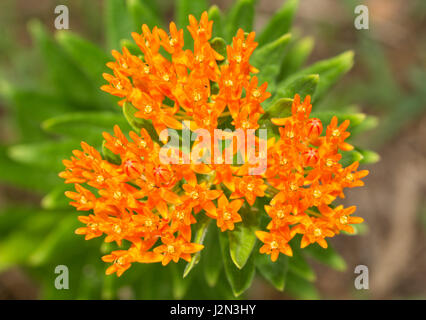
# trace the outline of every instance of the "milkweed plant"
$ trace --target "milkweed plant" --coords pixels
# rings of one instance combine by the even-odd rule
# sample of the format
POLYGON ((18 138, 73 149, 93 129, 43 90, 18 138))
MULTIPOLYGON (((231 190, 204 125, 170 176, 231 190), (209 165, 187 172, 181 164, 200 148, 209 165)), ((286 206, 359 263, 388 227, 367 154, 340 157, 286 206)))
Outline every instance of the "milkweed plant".
MULTIPOLYGON (((66 30, 57 33, 56 41, 52 40, 38 22, 30 25, 36 43, 45 59, 54 93, 44 95, 10 87, 6 91, 18 110, 17 121, 22 127, 29 119, 21 119, 24 107, 21 101, 32 94, 39 98, 28 103, 60 102, 61 109, 47 110, 41 119, 41 128, 21 129, 22 143, 4 148, 4 156, 19 170, 40 168, 51 175, 60 171, 59 177, 46 178, 41 192, 49 192, 42 200, 39 212, 29 217, 35 222, 46 216, 37 233, 50 232, 46 239, 32 240, 27 253, 20 261, 10 261, 28 266, 40 278, 42 269, 56 264, 75 265, 77 289, 74 297, 115 298, 122 287, 129 286, 136 298, 237 297, 249 289, 257 272, 277 289, 299 298, 315 298, 317 294, 312 282, 316 278, 305 257, 312 257, 339 270, 345 269, 345 262, 331 247, 329 240, 337 235, 358 233, 363 219, 354 215, 357 207, 340 204, 347 188, 361 187, 368 171, 359 169, 359 164, 377 161, 376 153, 353 146, 353 136, 372 127, 370 118, 352 108, 330 109, 321 100, 353 63, 352 51, 303 67, 313 47, 312 39, 290 34, 290 27, 299 1, 287 0, 259 33, 253 31, 255 0, 237 0, 226 15, 204 1, 176 0, 177 21, 163 27, 155 1, 128 1, 106 0, 106 35, 112 58, 97 46, 66 30), (63 192, 75 209, 69 209, 63 192), (86 245, 73 231, 92 244, 86 245)), ((28 181, 13 181, 24 188, 28 181)), ((47 296, 56 294, 46 289, 47 296)))

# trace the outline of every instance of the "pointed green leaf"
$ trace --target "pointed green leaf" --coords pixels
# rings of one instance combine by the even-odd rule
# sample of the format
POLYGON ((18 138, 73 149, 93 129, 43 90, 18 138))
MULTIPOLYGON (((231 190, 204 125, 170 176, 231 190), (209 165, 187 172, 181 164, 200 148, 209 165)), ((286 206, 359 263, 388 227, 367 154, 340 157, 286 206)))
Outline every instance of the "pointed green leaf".
POLYGON ((93 107, 104 107, 99 99, 100 93, 98 89, 69 57, 62 48, 58 46, 48 34, 44 27, 37 21, 33 21, 28 25, 33 38, 39 49, 43 58, 46 72, 52 85, 63 98, 75 104, 93 107))
POLYGON ((285 34, 273 42, 270 43, 257 50, 255 50, 251 58, 251 64, 255 67, 260 71, 257 75, 259 81, 259 85, 265 82, 268 82, 268 91, 274 94, 276 85, 275 81, 280 69, 282 58, 284 54, 285 49, 288 44, 290 40, 291 36, 290 34, 285 34))
POLYGON ((130 16, 126 6, 126 2, 123 0, 106 0, 104 14, 105 12, 105 22, 106 36, 107 46, 109 50, 114 49, 118 49, 120 44, 121 39, 130 37, 132 31, 139 32, 140 29, 134 30, 133 22, 130 16))
POLYGON ((228 232, 229 240, 230 255, 233 262, 237 268, 242 269, 247 262, 254 248, 256 241, 255 231, 258 229, 259 223, 259 214, 253 210, 251 210, 251 207, 243 206, 240 211, 241 216, 243 221, 235 225, 234 231, 228 232))
MULTIPOLYGON (((203 216, 199 218, 195 227, 194 238, 192 241, 194 243, 203 244, 211 219, 206 216, 203 216)), ((187 263, 183 273, 183 277, 185 278, 190 272, 198 263, 200 261, 201 251, 200 251, 195 254, 192 257, 191 261, 187 263)))
POLYGON ((264 115, 262 116, 261 120, 265 119, 276 118, 283 118, 291 116, 291 109, 293 101, 293 98, 281 98, 266 107, 266 111, 264 115))
POLYGON ((130 14, 133 20, 133 30, 137 32, 140 30, 142 25, 145 24, 152 29, 156 26, 161 27, 162 25, 161 21, 157 15, 153 10, 146 2, 145 0, 126 0, 127 7, 130 14))
MULTIPOLYGON (((211 46, 214 50, 220 54, 226 59, 226 43, 224 39, 219 37, 216 37, 211 40, 211 46)), ((219 63, 220 63, 225 60, 221 60, 223 61, 219 61, 219 63)))
POLYGON ((360 152, 363 157, 360 162, 360 163, 364 164, 373 163, 380 161, 380 155, 377 153, 371 150, 358 149, 357 147, 357 151, 360 152))
POLYGON ((293 79, 298 77, 301 75, 315 74, 319 74, 320 80, 313 98, 316 100, 326 93, 326 91, 340 79, 344 74, 350 70, 353 64, 354 53, 351 51, 347 51, 333 58, 328 59, 320 61, 296 73, 287 79, 293 79))
POLYGON ((363 156, 360 152, 356 150, 351 150, 353 151, 341 151, 342 157, 340 161, 339 162, 343 165, 341 166, 346 167, 356 161, 361 162, 363 158, 363 156))
POLYGON ((212 5, 208 11, 209 20, 211 20, 214 22, 213 25, 213 32, 212 37, 221 37, 226 39, 227 38, 225 33, 224 26, 224 18, 222 13, 219 8, 215 5, 212 5))
POLYGON ((279 257, 276 262, 272 262, 269 255, 257 253, 255 257, 255 263, 256 267, 259 271, 262 276, 279 291, 283 291, 285 286, 286 279, 288 268, 288 257, 282 254, 281 253, 279 257))
MULTIPOLYGON (((101 85, 105 84, 105 81, 102 77, 102 73, 106 72, 110 69, 106 68, 106 63, 111 60, 105 52, 94 44, 78 35, 67 30, 65 31, 61 31, 56 34, 57 41, 74 62, 90 79, 94 83, 98 90, 101 85)), ((111 102, 110 107, 115 107, 111 102)))
POLYGON ((344 271, 347 267, 345 260, 329 245, 327 249, 322 248, 316 243, 310 245, 303 250, 303 252, 311 256, 322 263, 329 266, 334 269, 340 271, 344 271))
POLYGON ((63 183, 58 185, 52 190, 42 198, 41 205, 43 209, 50 210, 65 209, 70 208, 69 202, 71 200, 67 198, 64 193, 67 191, 73 191, 73 185, 63 183))
POLYGON ((215 287, 222 269, 222 265, 220 262, 218 265, 218 261, 221 261, 221 252, 220 247, 218 244, 219 239, 218 234, 219 230, 213 222, 210 226, 210 230, 208 230, 205 248, 206 249, 202 249, 206 251, 203 255, 203 268, 204 274, 207 284, 211 287, 215 287))
POLYGON ((229 43, 236 34, 238 29, 242 28, 245 32, 249 32, 253 31, 253 24, 255 12, 255 0, 236 0, 229 13, 226 20, 226 26, 225 26, 228 38, 226 39, 229 43))
POLYGON ((42 128, 46 131, 52 133, 59 134, 79 140, 83 140, 87 142, 100 142, 102 139, 102 132, 112 132, 114 125, 118 125, 123 132, 128 132, 131 128, 126 119, 121 116, 120 113, 108 112, 76 112, 61 115, 47 120, 42 123, 42 128))
POLYGON ((233 262, 230 256, 229 251, 229 241, 228 236, 225 231, 219 234, 219 239, 221 250, 222 256, 222 260, 224 264, 225 274, 233 292, 236 297, 240 295, 247 290, 250 286, 253 280, 255 273, 254 258, 253 254, 250 258, 243 269, 238 269, 233 262))
POLYGON ((21 163, 52 170, 60 171, 63 167, 62 160, 69 157, 71 155, 71 151, 79 145, 79 141, 73 140, 64 140, 60 141, 47 141, 38 143, 14 145, 8 149, 8 154, 11 159, 21 163))
POLYGON ((298 299, 309 300, 316 300, 320 298, 320 296, 317 290, 313 284, 303 278, 292 272, 289 272, 287 279, 286 288, 285 292, 293 297, 298 299))
POLYGON ((282 35, 287 33, 290 31, 294 16, 298 6, 298 0, 287 0, 281 8, 274 15, 268 22, 267 24, 260 34, 257 40, 259 44, 259 47, 264 45, 277 39, 282 35))
POLYGON ((318 74, 313 74, 311 75, 302 75, 296 78, 293 78, 279 85, 276 95, 277 98, 289 98, 294 99, 295 94, 299 94, 302 100, 308 95, 313 96, 317 87, 318 83, 320 79, 318 74))
POLYGON ((278 81, 287 78, 287 77, 300 69, 306 61, 312 51, 314 44, 314 40, 310 37, 306 37, 297 41, 288 48, 282 61, 280 73, 278 77, 278 81))
POLYGON ((300 246, 296 241, 296 245, 292 245, 293 252, 293 256, 289 258, 289 271, 307 280, 312 282, 315 281, 316 277, 315 273, 306 261, 306 260, 303 256, 299 247, 300 246))

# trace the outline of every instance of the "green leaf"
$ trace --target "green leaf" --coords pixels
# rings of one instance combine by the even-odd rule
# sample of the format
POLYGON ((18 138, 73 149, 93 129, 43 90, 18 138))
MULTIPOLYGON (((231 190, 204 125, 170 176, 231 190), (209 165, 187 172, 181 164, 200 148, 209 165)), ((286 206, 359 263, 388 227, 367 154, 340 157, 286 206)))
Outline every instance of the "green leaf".
POLYGON ((108 112, 75 112, 61 115, 45 120, 42 124, 42 128, 47 132, 63 135, 78 140, 83 140, 89 143, 99 143, 102 139, 102 132, 106 131, 107 132, 112 133, 114 125, 118 125, 124 133, 132 129, 126 120, 120 113, 108 112))
POLYGON ((229 251, 229 241, 228 236, 225 232, 221 232, 219 236, 220 248, 221 248, 222 258, 224 264, 225 272, 227 279, 235 296, 237 297, 247 290, 251 286, 255 273, 254 258, 253 254, 250 258, 243 269, 238 269, 233 262, 230 256, 229 251))
POLYGON ((380 161, 380 155, 377 153, 371 150, 366 150, 357 148, 356 150, 360 153, 361 153, 362 157, 363 157, 360 162, 362 164, 375 163, 379 161, 380 161))
POLYGON ((36 141, 46 136, 39 124, 44 120, 58 114, 65 113, 76 107, 68 104, 59 97, 54 96, 42 92, 16 88, 12 88, 9 93, 7 99, 9 100, 10 106, 11 122, 17 127, 17 131, 19 136, 20 142, 29 142, 36 141), (37 113, 33 111, 37 109, 37 113))
POLYGON ((73 186, 69 184, 62 183, 58 185, 52 190, 42 198, 41 203, 42 208, 48 210, 65 209, 70 208, 69 202, 71 201, 63 194, 67 191, 73 191, 73 186))
POLYGON ((325 127, 330 123, 332 118, 335 116, 338 118, 338 122, 341 123, 346 120, 350 120, 350 124, 347 130, 350 132, 355 128, 365 121, 366 117, 366 114, 362 113, 347 113, 335 111, 322 111, 318 112, 312 112, 310 117, 315 117, 320 119, 323 124, 324 128, 325 127))
MULTIPOLYGON (((185 268, 182 263, 176 264, 173 263, 170 267, 171 274, 172 278, 173 289, 172 290, 174 299, 182 299, 185 295, 188 289, 190 284, 193 277, 186 278, 184 279, 185 275, 182 278, 182 274, 185 274, 185 273, 184 268, 186 271, 188 264, 185 268)), ((195 256, 191 259, 194 260, 195 256)))
POLYGON ((309 300, 316 300, 320 298, 320 296, 317 290, 313 284, 303 278, 292 272, 290 272, 287 277, 286 290, 291 296, 298 299, 309 300))
POLYGON ((218 263, 221 259, 221 252, 220 247, 218 244, 219 240, 218 235, 219 230, 214 223, 210 224, 210 229, 207 233, 206 245, 204 250, 207 251, 203 255, 203 260, 202 264, 205 278, 207 283, 210 287, 215 287, 219 278, 220 273, 222 268, 222 263, 218 263))
POLYGON ((278 87, 276 95, 277 98, 289 98, 294 99, 295 94, 299 94, 302 100, 308 95, 313 96, 317 87, 318 83, 320 79, 318 74, 314 74, 310 75, 302 75, 298 77, 290 79, 290 80, 283 83, 278 87))
MULTIPOLYGON (((86 40, 78 35, 67 30, 65 31, 59 31, 56 35, 57 40, 61 46, 74 62, 86 75, 97 88, 98 92, 101 85, 105 84, 105 81, 102 77, 102 73, 108 71, 106 64, 110 59, 104 51, 91 42, 86 40)), ((110 107, 115 107, 111 102, 110 107)))
POLYGON ((256 254, 255 261, 255 265, 258 270, 263 277, 279 291, 283 291, 285 286, 286 279, 288 268, 288 257, 282 254, 280 254, 276 262, 271 262, 270 255, 264 254, 256 254))
POLYGON ((293 99, 291 98, 280 98, 278 100, 266 107, 266 111, 264 115, 262 116, 261 120, 275 118, 283 118, 291 116, 291 109, 293 101, 293 99))
POLYGON ((280 36, 289 32, 290 31, 294 16, 298 6, 298 0, 287 0, 281 8, 281 9, 276 12, 273 17, 269 20, 267 24, 260 34, 257 40, 260 47, 279 38, 280 36))
POLYGON ((149 5, 147 5, 145 0, 126 0, 127 7, 130 14, 133 20, 133 30, 138 32, 143 24, 149 25, 147 26, 152 29, 156 26, 161 27, 162 25, 161 21, 156 13, 149 5))
POLYGON ((74 244, 74 247, 78 248, 78 244, 82 240, 74 235, 74 231, 80 224, 74 212, 70 213, 58 223, 53 230, 44 237, 44 239, 32 253, 28 259, 29 264, 33 266, 39 266, 47 263, 51 258, 54 255, 60 250, 64 250, 64 246, 71 247, 70 243, 74 244))
POLYGON ((329 244, 327 249, 322 248, 316 243, 312 244, 305 248, 303 252, 311 256, 322 263, 336 270, 341 271, 346 270, 347 266, 345 261, 329 244))
POLYGON ((51 84, 63 98, 73 103, 93 107, 103 107, 99 97, 100 97, 99 91, 83 72, 64 51, 64 50, 55 43, 48 34, 44 27, 37 21, 31 21, 29 25, 29 29, 36 44, 42 55, 46 72, 50 80, 51 84))
POLYGON ((194 16, 198 21, 201 17, 201 14, 208 9, 208 2, 205 0, 196 0, 198 1, 190 0, 175 0, 176 6, 176 20, 178 27, 184 29, 184 40, 186 48, 192 48, 193 40, 190 34, 186 29, 186 27, 189 23, 188 18, 190 14, 194 16))
POLYGON ((236 34, 238 29, 241 28, 246 32, 251 32, 253 29, 253 24, 255 12, 255 0, 236 0, 229 13, 226 19, 226 23, 225 27, 228 38, 226 39, 229 43, 236 34))
POLYGON ((35 168, 30 165, 19 163, 12 160, 8 155, 8 147, 0 146, 0 181, 8 183, 32 191, 42 191, 46 192, 49 191, 60 182, 60 178, 58 177, 56 172, 52 172, 51 168, 45 169, 35 168))
POLYGON ((285 49, 288 44, 290 40, 291 36, 290 34, 285 34, 273 42, 270 43, 257 50, 255 50, 252 56, 251 60, 251 64, 255 67, 261 71, 257 75, 259 80, 259 84, 266 82, 268 82, 268 91, 274 94, 276 85, 275 81, 277 76, 279 72, 282 59, 285 49))
POLYGON ((115 154, 110 150, 106 147, 106 141, 103 141, 102 146, 102 153, 104 157, 108 162, 119 165, 121 164, 121 158, 119 155, 115 154))
POLYGON ((293 79, 298 77, 302 75, 315 74, 319 74, 320 80, 313 98, 314 101, 318 99, 325 94, 327 90, 339 80, 346 72, 350 70, 353 64, 353 59, 354 55, 353 51, 347 51, 333 58, 328 59, 320 61, 304 69, 289 77, 289 79, 293 79))
POLYGON ((341 151, 342 157, 340 161, 339 162, 343 165, 341 166, 346 167, 356 161, 361 162, 363 158, 363 156, 360 152, 356 150, 351 150, 353 151, 341 151))
POLYGON ((298 71, 306 61, 312 51, 314 44, 314 40, 310 37, 306 37, 297 41, 289 47, 283 59, 280 69, 280 73, 278 77, 278 81, 286 78, 290 75, 298 71))
POLYGON ((121 39, 130 37, 132 31, 140 31, 133 29, 133 22, 129 14, 124 0, 106 0, 105 9, 105 24, 107 45, 109 50, 119 48, 120 42, 121 39))
POLYGON ((289 261, 289 270, 290 272, 299 276, 308 281, 315 281, 316 277, 315 273, 306 261, 306 260, 301 253, 298 244, 294 244, 296 245, 292 245, 293 252, 293 256, 288 259, 289 261))
POLYGON ((259 224, 259 214, 253 210, 251 210, 251 207, 243 206, 240 211, 241 216, 243 221, 235 225, 235 229, 228 233, 229 239, 229 243, 230 255, 233 262, 237 268, 242 269, 247 262, 253 250, 256 243, 256 237, 255 232, 258 228, 259 224))
POLYGON ((226 39, 227 38, 225 33, 224 24, 224 18, 222 13, 219 8, 215 5, 212 5, 208 11, 208 16, 210 21, 211 20, 214 22, 213 25, 212 37, 222 37, 226 39))
POLYGON ((129 103, 124 103, 123 108, 123 112, 126 119, 133 129, 137 132, 139 132, 141 128, 145 128, 148 132, 153 140, 159 141, 158 140, 158 136, 150 120, 143 119, 135 117, 134 115, 137 110, 134 106, 129 103))
MULTIPOLYGON (((226 50, 226 43, 224 39, 219 37, 216 37, 211 40, 211 47, 217 52, 226 58, 227 53, 226 50)), ((225 61, 223 60, 221 61, 219 61, 219 63, 223 61, 225 61)))
MULTIPOLYGON (((62 160, 69 157, 73 149, 79 145, 79 142, 74 140, 64 140, 60 141, 46 141, 38 143, 14 145, 8 149, 8 154, 10 158, 18 162, 29 165, 42 168, 59 171, 63 168, 62 160)), ((38 170, 35 167, 34 170, 38 170)))
MULTIPOLYGON (((195 226, 194 238, 193 238, 192 242, 194 243, 203 244, 207 231, 209 225, 211 221, 211 219, 206 216, 202 216, 197 222, 195 226)), ((193 256, 190 262, 188 262, 184 270, 183 275, 184 278, 188 275, 193 268, 197 265, 200 260, 201 255, 201 251, 200 251, 193 255, 193 256)))

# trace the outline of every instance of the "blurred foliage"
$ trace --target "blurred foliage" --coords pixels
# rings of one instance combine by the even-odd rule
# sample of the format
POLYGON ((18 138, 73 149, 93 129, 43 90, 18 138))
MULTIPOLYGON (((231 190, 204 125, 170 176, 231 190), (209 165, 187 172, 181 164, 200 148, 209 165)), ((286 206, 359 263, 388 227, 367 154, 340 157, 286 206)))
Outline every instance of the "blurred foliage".
MULTIPOLYGON (((28 26, 33 44, 33 49, 24 49, 10 37, 2 36, 0 46, 15 75, 11 76, 11 69, 3 66, 0 72, 0 95, 7 114, 1 120, 12 132, 11 139, 0 146, 0 180, 8 185, 35 193, 41 197, 40 205, 26 205, 24 201, 9 203, 0 211, 0 271, 16 265, 24 267, 40 285, 42 299, 111 299, 123 297, 122 292, 130 293, 130 298, 146 299, 173 298, 215 299, 240 297, 250 286, 256 272, 277 289, 298 298, 314 299, 320 297, 314 285, 315 273, 307 262, 309 256, 337 270, 345 269, 345 261, 331 248, 324 250, 314 247, 302 251, 298 249, 299 238, 292 239, 294 257, 281 256, 277 263, 273 264, 266 255, 251 254, 260 247, 247 220, 235 234, 220 233, 207 222, 194 225, 195 238, 206 243, 205 249, 188 264, 181 263, 164 268, 158 265, 136 265, 120 278, 104 275, 105 265, 100 258, 99 247, 104 254, 114 248, 99 240, 86 241, 73 234, 78 225, 77 214, 68 204, 63 193, 71 186, 64 186, 56 174, 62 169, 61 159, 67 158, 72 150, 83 140, 102 149, 101 131, 111 132, 114 124, 119 124, 124 132, 144 124, 135 121, 128 109, 124 118, 115 99, 99 90, 106 62, 112 58, 107 51, 124 45, 135 50, 129 39, 131 31, 138 30, 144 22, 151 26, 164 23, 165 12, 171 7, 163 1, 121 0, 107 0, 103 2, 104 44, 96 44, 71 31, 59 31, 52 36, 40 21, 31 21, 28 26), (53 284, 56 276, 53 269, 60 264, 68 266, 70 271, 70 290, 56 290, 53 284)), ((353 65, 353 52, 349 51, 328 59, 304 66, 313 48, 313 39, 290 34, 292 21, 298 5, 298 0, 287 0, 258 35, 260 45, 253 56, 252 63, 262 71, 260 81, 268 81, 273 96, 263 106, 269 115, 281 116, 288 112, 289 101, 296 93, 313 95, 314 100, 319 106, 314 115, 327 122, 334 113, 340 120, 351 119, 352 140, 360 133, 375 127, 378 119, 360 112, 358 108, 340 101, 356 101, 371 94, 382 105, 389 106, 389 110, 382 110, 387 116, 382 128, 383 135, 390 135, 392 121, 405 117, 407 122, 421 110, 416 99, 410 101, 386 73, 388 67, 379 54, 362 54, 362 58, 375 59, 368 62, 374 76, 367 88, 360 86, 350 90, 352 94, 333 100, 326 93, 353 65), (406 107, 396 106, 395 100, 406 102, 406 107), (389 87, 394 97, 389 97, 389 87)), ((214 34, 229 43, 237 28, 252 29, 255 10, 255 0, 237 0, 225 14, 216 5, 208 9, 206 1, 177 0, 175 20, 180 28, 184 26, 189 12, 198 15, 207 8, 214 23, 214 34)), ((344 155, 344 161, 376 162, 379 158, 373 151, 357 149, 344 155)), ((419 87, 426 74, 417 70, 413 75, 413 84, 419 87)), ((94 24, 94 6, 90 5, 85 16, 88 24, 94 24)), ((15 13, 10 6, 10 21, 4 22, 6 26, 12 26, 15 13)), ((365 43, 365 50, 373 50, 373 43, 365 43)), ((262 203, 260 208, 253 208, 252 213, 264 209, 262 203)), ((97 35, 96 28, 92 26, 93 35, 97 35)), ((1 33, 11 32, 3 27, 1 33)))

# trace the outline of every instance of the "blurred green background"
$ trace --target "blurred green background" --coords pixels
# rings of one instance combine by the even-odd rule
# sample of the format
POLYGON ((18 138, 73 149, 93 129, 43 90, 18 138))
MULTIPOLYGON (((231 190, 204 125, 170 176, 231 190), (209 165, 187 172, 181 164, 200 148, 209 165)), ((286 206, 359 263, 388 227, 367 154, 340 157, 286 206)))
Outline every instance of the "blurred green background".
MULTIPOLYGON (((343 106, 371 115, 368 125, 375 128, 356 137, 358 145, 378 151, 382 161, 368 167, 371 173, 365 180, 367 187, 348 192, 347 202, 358 206, 358 214, 366 220, 367 229, 357 237, 338 237, 331 241, 347 262, 347 269, 341 273, 312 261, 316 277, 316 289, 310 285, 305 291, 315 290, 309 297, 334 298, 426 298, 426 236, 426 203, 424 199, 426 186, 426 3, 422 0, 377 0, 365 1, 301 0, 295 18, 293 32, 304 39, 304 45, 310 52, 308 63, 334 56, 346 50, 355 50, 355 66, 314 109, 337 110, 343 106), (370 268, 370 290, 361 292, 354 289, 354 267, 361 263, 370 268), (362 3, 369 8, 369 30, 356 30, 354 26, 354 7, 362 3)), ((107 28, 104 1, 71 0, 67 1, 42 0, 35 2, 20 0, 2 0, 0 6, 0 177, 0 299, 13 299, 42 297, 59 298, 53 284, 55 273, 46 278, 42 261, 53 252, 66 251, 69 261, 64 262, 60 257, 50 262, 52 266, 59 264, 75 265, 82 270, 80 279, 71 279, 71 287, 78 282, 80 299, 92 297, 97 285, 114 288, 113 278, 103 276, 104 264, 99 262, 101 241, 94 240, 87 242, 76 236, 60 239, 77 228, 76 212, 70 215, 64 198, 63 213, 68 215, 55 225, 60 210, 48 210, 51 202, 60 198, 65 189, 50 190, 58 184, 56 174, 61 168, 60 155, 76 146, 75 141, 63 141, 51 134, 49 138, 58 140, 57 145, 39 145, 46 159, 34 158, 40 151, 15 147, 5 153, 6 145, 29 143, 42 140, 46 134, 40 126, 44 119, 70 111, 108 109, 115 113, 115 101, 98 89, 103 82, 101 71, 85 75, 85 70, 71 67, 56 74, 47 64, 65 64, 60 55, 68 49, 57 45, 48 34, 54 34, 55 7, 60 4, 68 5, 70 12, 70 30, 105 48, 111 48, 109 39, 105 38, 107 28), (52 170, 47 160, 59 155, 58 167, 52 170), (66 100, 56 98, 57 91, 64 93, 66 100), (82 263, 86 259, 97 263, 82 263), (43 32, 42 25, 47 28, 48 33, 43 32), (53 285, 42 285, 45 280, 53 285), (74 79, 87 79, 83 83, 74 79), (38 209, 41 201, 44 209, 38 209), (22 161, 11 162, 9 158, 22 161)), ((259 30, 282 5, 282 0, 258 0, 254 29, 259 30)), ((279 299, 293 297, 276 291, 259 278, 244 297, 279 299)), ((165 17, 164 24, 173 19, 174 1, 159 0, 155 9, 165 17)), ((131 298, 136 295, 125 285, 118 289, 117 298, 131 298)), ((142 288, 151 286, 152 276, 140 280, 142 297, 151 298, 142 288)), ((229 0, 209 1, 225 11, 229 5, 229 0)), ((93 48, 93 54, 107 61, 111 58, 93 48)), ((116 295, 104 289, 102 298, 110 298, 116 295)), ((174 283, 177 296, 185 284, 174 283)), ((130 21, 122 21, 123 28, 129 28, 130 21)), ((134 269, 128 279, 138 278, 134 269)), ((57 36, 59 45, 65 36, 57 36)), ((91 63, 89 57, 82 65, 91 63)), ((160 291, 168 288, 155 288, 160 291)))

